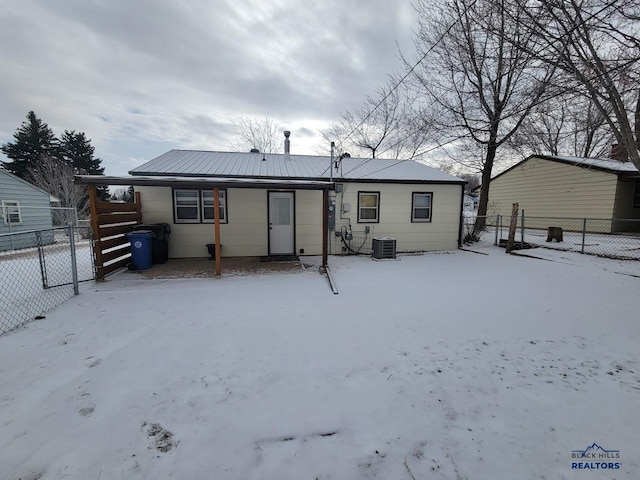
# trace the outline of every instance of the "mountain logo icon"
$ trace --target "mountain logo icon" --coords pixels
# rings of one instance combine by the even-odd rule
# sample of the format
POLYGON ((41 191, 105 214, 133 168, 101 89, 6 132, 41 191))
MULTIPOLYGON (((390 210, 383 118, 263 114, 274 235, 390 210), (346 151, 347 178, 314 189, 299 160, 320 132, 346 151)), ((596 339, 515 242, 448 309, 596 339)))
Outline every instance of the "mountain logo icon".
POLYGON ((603 454, 610 453, 619 453, 619 450, 609 450, 604 448, 598 444, 594 442, 585 449, 583 450, 572 450, 572 453, 580 454, 579 457, 589 457, 588 453, 605 453, 603 454))

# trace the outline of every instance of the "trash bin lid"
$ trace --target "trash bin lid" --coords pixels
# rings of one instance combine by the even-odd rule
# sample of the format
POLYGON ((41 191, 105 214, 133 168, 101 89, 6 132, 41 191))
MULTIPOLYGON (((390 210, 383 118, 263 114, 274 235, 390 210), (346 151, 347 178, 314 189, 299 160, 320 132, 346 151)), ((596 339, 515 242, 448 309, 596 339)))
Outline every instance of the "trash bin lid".
POLYGON ((137 230, 139 231, 130 232, 124 235, 128 238, 131 237, 133 238, 138 237, 148 238, 149 237, 155 237, 155 233, 151 231, 147 230, 137 230))

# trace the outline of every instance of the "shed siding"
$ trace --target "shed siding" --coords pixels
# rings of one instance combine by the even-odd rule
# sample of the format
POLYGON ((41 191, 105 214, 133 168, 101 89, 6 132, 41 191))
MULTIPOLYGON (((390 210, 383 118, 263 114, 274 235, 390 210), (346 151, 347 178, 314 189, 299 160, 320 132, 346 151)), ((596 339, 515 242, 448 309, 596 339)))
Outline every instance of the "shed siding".
POLYGON ((510 215, 512 203, 518 203, 521 210, 525 210, 527 216, 550 217, 603 218, 611 219, 614 213, 614 204, 617 182, 617 178, 615 174, 573 166, 533 157, 492 181, 490 185, 488 215, 500 214, 510 215))
MULTIPOLYGON (((342 226, 348 226, 350 221, 353 234, 364 239, 365 227, 371 228, 367 241, 369 248, 373 237, 389 237, 397 239, 396 246, 398 252, 425 251, 437 251, 457 249, 462 201, 462 185, 434 184, 350 183, 344 185, 344 192, 336 196, 336 209, 337 213, 336 230, 340 230, 342 226), (358 191, 380 191, 379 223, 358 223, 358 191), (411 222, 412 194, 415 192, 432 192, 432 222, 411 222), (351 205, 351 211, 341 215, 341 203, 351 205)), ((341 253, 343 245, 339 238, 332 237, 331 253, 341 253)))
POLYGON ((628 181, 618 180, 615 203, 615 218, 626 219, 640 219, 640 208, 633 208, 633 200, 636 182, 639 180, 632 180, 628 181))
POLYGON ((637 221, 619 221, 613 222, 612 230, 616 232, 640 232, 640 208, 633 208, 633 201, 636 182, 640 182, 640 180, 632 179, 634 180, 618 180, 615 201, 614 219, 634 219, 637 221))

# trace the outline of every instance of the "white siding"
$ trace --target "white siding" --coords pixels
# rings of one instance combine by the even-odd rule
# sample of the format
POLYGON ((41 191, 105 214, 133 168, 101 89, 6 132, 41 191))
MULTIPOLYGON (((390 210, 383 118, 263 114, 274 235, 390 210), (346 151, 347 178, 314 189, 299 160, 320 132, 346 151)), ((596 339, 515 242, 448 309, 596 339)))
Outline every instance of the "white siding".
MULTIPOLYGON (((268 256, 268 191, 264 189, 227 189, 227 203, 228 223, 220 225, 222 250, 221 255, 226 257, 239 256, 268 256)), ((171 223, 172 232, 169 238, 169 258, 207 257, 206 243, 214 243, 214 225, 210 223, 196 224, 174 223, 172 189, 168 187, 135 187, 141 194, 143 223, 171 223)), ((295 191, 296 205, 296 250, 304 249, 305 255, 320 255, 322 248, 322 191, 295 191)))
MULTIPOLYGON (((458 242, 462 187, 458 185, 357 184, 347 184, 344 201, 352 204, 352 211, 341 218, 338 210, 336 226, 347 225, 349 217, 355 234, 363 233, 365 224, 357 224, 357 191, 381 191, 380 224, 368 224, 371 228, 370 238, 377 236, 390 236, 396 238, 398 251, 421 251, 457 249, 458 242), (411 223, 411 208, 412 192, 433 192, 432 221, 427 223, 411 223)), ((228 223, 221 225, 221 256, 268 256, 268 189, 227 189, 227 201, 228 223)), ((213 243, 214 224, 174 224, 172 189, 168 187, 135 187, 141 194, 143 223, 156 223, 165 222, 171 224, 172 232, 169 238, 169 258, 207 257, 206 243, 213 243)), ((322 191, 297 190, 295 194, 295 246, 297 254, 304 250, 304 255, 320 255, 322 251, 322 191)), ((332 253, 341 253, 341 243, 331 232, 332 253)), ((341 194, 337 195, 339 211, 341 194)))
POLYGON ((614 202, 618 175, 601 171, 589 169, 533 157, 491 181, 489 195, 488 215, 502 214, 510 215, 512 203, 518 203, 520 210, 524 209, 527 216, 547 217, 612 218, 614 211, 614 202))
MULTIPOLYGON (((397 240, 396 247, 398 252, 451 250, 458 248, 458 242, 462 201, 462 186, 446 184, 405 184, 383 183, 350 183, 345 185, 344 192, 336 196, 336 208, 337 212, 336 231, 350 223, 353 233, 359 237, 364 237, 366 227, 371 228, 367 241, 370 248, 370 239, 374 237, 391 237, 397 240), (380 192, 379 223, 358 223, 358 192, 375 191, 380 192), (412 192, 429 192, 433 193, 431 222, 411 222, 412 192), (351 210, 341 215, 341 204, 350 204, 351 210)), ((342 245, 340 239, 332 236, 331 253, 342 253, 342 245)))

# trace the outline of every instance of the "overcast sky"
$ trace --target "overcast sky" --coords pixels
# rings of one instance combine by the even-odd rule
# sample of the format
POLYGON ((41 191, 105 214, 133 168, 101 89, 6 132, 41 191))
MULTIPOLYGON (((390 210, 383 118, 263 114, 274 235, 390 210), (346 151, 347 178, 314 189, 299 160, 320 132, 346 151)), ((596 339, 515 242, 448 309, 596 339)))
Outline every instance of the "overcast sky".
POLYGON ((0 8, 0 65, 0 144, 10 140, 31 109, 59 135, 66 129, 84 131, 91 140, 109 175, 118 175, 173 148, 229 150, 235 130, 232 121, 243 117, 270 117, 291 132, 292 153, 316 153, 320 130, 339 118, 340 112, 356 107, 366 95, 385 82, 389 73, 401 69, 396 42, 409 52, 415 20, 410 0, 325 0, 314 2, 299 0, 4 0, 0 8))

